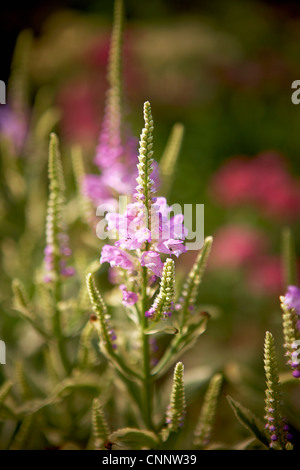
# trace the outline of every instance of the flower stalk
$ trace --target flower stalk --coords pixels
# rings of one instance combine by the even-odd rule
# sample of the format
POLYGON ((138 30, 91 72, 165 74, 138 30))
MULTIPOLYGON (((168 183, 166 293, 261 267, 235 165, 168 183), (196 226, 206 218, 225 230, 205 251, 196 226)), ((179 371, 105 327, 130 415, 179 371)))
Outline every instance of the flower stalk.
POLYGON ((278 368, 275 350, 274 338, 270 332, 266 332, 264 348, 264 366, 266 378, 266 383, 267 387, 265 393, 265 413, 266 428, 268 432, 270 441, 270 448, 277 450, 281 450, 289 448, 292 437, 289 432, 289 428, 284 417, 282 415, 282 396, 278 373, 278 368))

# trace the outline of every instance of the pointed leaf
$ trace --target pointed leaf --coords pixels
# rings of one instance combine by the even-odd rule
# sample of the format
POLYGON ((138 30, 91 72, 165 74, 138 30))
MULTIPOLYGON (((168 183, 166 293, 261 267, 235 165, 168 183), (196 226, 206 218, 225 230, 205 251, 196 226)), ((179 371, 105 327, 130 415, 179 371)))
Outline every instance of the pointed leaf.
POLYGON ((125 447, 132 449, 140 449, 145 448, 152 449, 157 447, 159 443, 158 437, 152 432, 147 430, 141 430, 133 428, 124 428, 116 431, 112 433, 109 437, 108 441, 114 445, 125 447))
POLYGON ((269 442, 265 432, 264 427, 261 421, 248 409, 243 406, 238 402, 234 400, 231 396, 227 396, 227 399, 237 418, 244 427, 252 432, 257 439, 261 442, 267 447, 269 448, 269 442))
POLYGON ((178 333, 178 328, 171 323, 172 322, 165 320, 167 321, 161 321, 157 323, 152 324, 143 332, 148 335, 149 335, 157 333, 164 333, 173 335, 178 333))

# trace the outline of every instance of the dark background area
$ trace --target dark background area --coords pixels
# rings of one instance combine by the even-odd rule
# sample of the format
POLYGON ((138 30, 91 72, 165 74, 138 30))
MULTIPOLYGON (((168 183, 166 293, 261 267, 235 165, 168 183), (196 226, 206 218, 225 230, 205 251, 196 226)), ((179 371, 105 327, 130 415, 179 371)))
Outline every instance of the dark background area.
MULTIPOLYGON (((11 60, 17 36, 23 29, 30 28, 34 32, 35 36, 39 35, 44 22, 49 15, 60 9, 69 8, 84 12, 100 12, 110 20, 113 2, 110 0, 93 0, 89 1, 79 0, 70 1, 58 0, 52 0, 50 1, 35 1, 20 3, 11 1, 1 5, 0 28, 1 54, 1 79, 5 81, 8 79, 11 60)), ((226 6, 226 2, 203 0, 204 1, 190 0, 153 0, 144 2, 140 2, 136 0, 128 0, 125 2, 126 8, 126 16, 129 20, 142 19, 153 19, 158 20, 163 17, 170 16, 176 16, 187 13, 202 13, 207 11, 212 14, 216 11, 219 15, 226 6)), ((279 12, 282 11, 285 16, 298 17, 300 14, 300 6, 298 1, 264 1, 258 2, 274 6, 279 12)))

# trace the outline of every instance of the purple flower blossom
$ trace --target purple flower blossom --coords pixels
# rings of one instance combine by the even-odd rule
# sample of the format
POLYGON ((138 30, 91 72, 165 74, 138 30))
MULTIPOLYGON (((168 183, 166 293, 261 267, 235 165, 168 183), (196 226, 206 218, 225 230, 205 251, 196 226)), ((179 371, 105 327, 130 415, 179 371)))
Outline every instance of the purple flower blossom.
POLYGON ((296 314, 300 315, 300 289, 296 286, 290 285, 292 286, 288 286, 288 288, 287 292, 285 296, 285 303, 289 309, 294 309, 296 314))
POLYGON ((180 213, 170 219, 170 214, 172 207, 168 206, 165 198, 157 198, 151 209, 152 211, 150 220, 151 226, 151 231, 148 227, 148 215, 145 206, 141 201, 128 204, 123 214, 111 212, 106 215, 107 227, 107 231, 116 230, 119 236, 118 240, 114 242, 114 247, 107 245, 104 248, 101 257, 101 263, 105 262, 109 262, 111 266, 118 266, 133 270, 132 257, 123 250, 142 250, 146 248, 148 243, 150 249, 142 253, 140 260, 141 266, 145 266, 151 270, 155 276, 161 277, 163 266, 159 253, 161 253, 178 256, 188 250, 183 243, 187 231, 183 224, 183 217, 180 213), (170 233, 176 238, 170 237, 170 233))
MULTIPOLYGON (((300 378, 300 370, 294 370, 292 373, 293 377, 298 378, 300 378)), ((298 363, 297 365, 299 365, 298 363)))
POLYGON ((125 285, 120 285, 120 289, 122 290, 123 297, 122 301, 125 306, 131 306, 135 304, 138 300, 138 296, 136 293, 127 290, 125 285))
POLYGON ((144 243, 151 240, 151 235, 150 231, 146 226, 147 222, 144 208, 140 207, 138 203, 128 204, 124 214, 108 213, 105 218, 108 222, 107 229, 111 230, 115 229, 119 234, 119 240, 115 242, 115 246, 125 249, 132 250, 141 248, 144 243))
POLYGON ((109 245, 104 245, 102 249, 100 261, 101 264, 105 262, 109 262, 111 267, 118 266, 124 269, 129 270, 133 270, 134 268, 133 258, 128 254, 124 251, 119 249, 116 247, 109 245))
POLYGON ((155 310, 152 306, 149 310, 145 311, 145 317, 150 318, 154 315, 155 311, 155 310))
POLYGON ((162 241, 157 244, 157 250, 162 253, 171 254, 169 255, 173 254, 178 258, 180 254, 181 254, 187 251, 187 249, 183 244, 181 240, 178 240, 171 239, 163 241, 162 241))
POLYGON ((160 258, 160 257, 159 253, 152 251, 145 251, 142 255, 141 262, 141 266, 145 266, 150 269, 151 269, 153 273, 157 276, 161 277, 162 272, 163 268, 163 264, 160 258))

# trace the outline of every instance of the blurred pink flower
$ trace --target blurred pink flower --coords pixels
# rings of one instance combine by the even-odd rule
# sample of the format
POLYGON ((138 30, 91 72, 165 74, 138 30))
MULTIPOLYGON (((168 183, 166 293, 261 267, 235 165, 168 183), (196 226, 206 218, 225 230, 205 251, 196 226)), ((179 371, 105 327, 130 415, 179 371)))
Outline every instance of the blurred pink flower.
POLYGON ((210 258, 210 266, 215 269, 220 268, 238 268, 253 262, 253 260, 261 255, 268 245, 266 235, 256 228, 235 224, 237 225, 232 224, 221 228, 214 234, 214 246, 210 258))
POLYGON ((7 105, 0 109, 0 138, 7 139, 12 146, 13 150, 16 155, 21 156, 27 136, 28 132, 29 118, 29 112, 19 113, 10 109, 7 105))
POLYGON ((280 295, 282 291, 284 284, 284 279, 281 258, 276 256, 270 255, 265 255, 255 261, 249 269, 247 275, 247 284, 249 288, 253 293, 268 296, 280 295))
POLYGON ((99 130, 99 115, 97 103, 101 97, 103 98, 105 91, 105 82, 101 83, 101 76, 96 84, 91 77, 84 77, 67 81, 61 88, 58 95, 58 105, 62 115, 61 119, 62 123, 62 130, 65 140, 70 143, 76 143, 91 147, 94 147, 99 130))
POLYGON ((300 215, 300 187, 297 180, 290 175, 287 169, 286 164, 282 156, 275 152, 265 152, 253 158, 239 157, 232 158, 223 165, 214 177, 211 184, 211 192, 216 201, 225 206, 232 207, 244 204, 254 206, 266 216, 271 218, 289 220, 294 219, 300 215))

